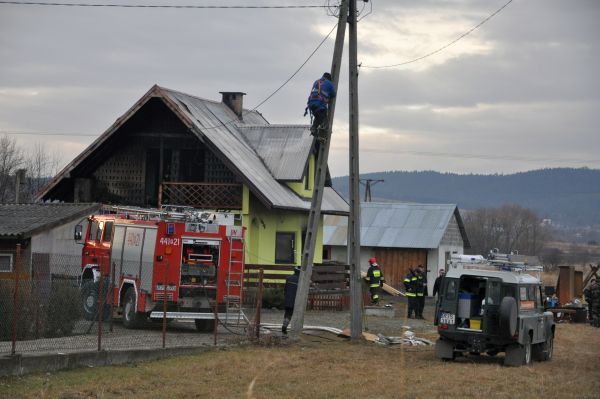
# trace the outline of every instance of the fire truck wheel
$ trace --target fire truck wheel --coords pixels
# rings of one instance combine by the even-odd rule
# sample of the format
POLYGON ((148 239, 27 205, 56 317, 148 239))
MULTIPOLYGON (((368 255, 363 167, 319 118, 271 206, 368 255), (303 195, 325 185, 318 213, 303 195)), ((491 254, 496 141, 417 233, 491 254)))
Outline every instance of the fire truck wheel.
POLYGON ((81 293, 82 305, 82 311, 84 319, 90 321, 95 320, 97 315, 98 299, 98 285, 91 280, 87 280, 82 283, 81 293))
POLYGON ((214 330, 214 320, 195 319, 195 323, 197 331, 202 332, 213 332, 214 330))
POLYGON ((144 320, 143 314, 137 312, 136 301, 136 293, 134 288, 130 287, 126 292, 125 297, 123 308, 123 324, 125 328, 133 329, 142 327, 144 320))

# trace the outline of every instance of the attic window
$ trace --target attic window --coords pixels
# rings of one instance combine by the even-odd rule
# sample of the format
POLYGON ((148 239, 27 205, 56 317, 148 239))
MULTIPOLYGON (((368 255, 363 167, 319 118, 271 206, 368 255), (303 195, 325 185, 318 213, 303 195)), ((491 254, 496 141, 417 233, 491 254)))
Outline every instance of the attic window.
POLYGON ((12 272, 13 270, 13 255, 11 254, 0 254, 0 272, 12 272))

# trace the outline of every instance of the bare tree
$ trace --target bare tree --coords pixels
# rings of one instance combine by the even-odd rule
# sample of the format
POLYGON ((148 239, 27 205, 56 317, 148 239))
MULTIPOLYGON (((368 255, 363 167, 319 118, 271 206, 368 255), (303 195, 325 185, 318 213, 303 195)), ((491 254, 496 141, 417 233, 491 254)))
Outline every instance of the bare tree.
POLYGON ((516 205, 506 205, 499 208, 483 208, 465 214, 465 224, 470 240, 472 253, 487 254, 490 249, 497 248, 502 252, 518 251, 530 255, 538 255, 548 240, 550 235, 549 230, 542 226, 542 219, 532 210, 516 205))
POLYGON ((14 200, 15 181, 15 177, 14 175, 17 169, 22 166, 23 162, 22 152, 15 142, 17 141, 5 135, 0 137, 0 203, 10 202, 14 200))
POLYGON ((38 192, 46 185, 49 179, 57 173, 59 161, 57 153, 48 153, 42 144, 38 142, 32 148, 26 155, 24 164, 27 169, 27 179, 25 183, 24 198, 29 201, 33 201, 38 192))

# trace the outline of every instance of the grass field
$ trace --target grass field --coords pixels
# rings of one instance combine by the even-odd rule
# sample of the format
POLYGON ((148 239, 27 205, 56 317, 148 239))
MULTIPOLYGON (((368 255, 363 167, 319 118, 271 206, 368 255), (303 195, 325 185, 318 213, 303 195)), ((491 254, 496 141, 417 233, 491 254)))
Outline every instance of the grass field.
MULTIPOLYGON (((17 378, 0 379, 0 398, 165 398, 428 398, 600 398, 600 330, 583 324, 558 324, 554 358, 551 362, 534 362, 530 367, 506 368, 502 366, 502 353, 496 357, 476 356, 461 358, 454 362, 441 362, 435 358, 432 348, 383 347, 367 342, 352 343, 320 338, 304 337, 301 342, 267 347, 251 346, 233 347, 211 351, 202 354, 134 365, 83 369, 17 378)), ((435 340, 435 335, 427 335, 423 336, 435 340)))

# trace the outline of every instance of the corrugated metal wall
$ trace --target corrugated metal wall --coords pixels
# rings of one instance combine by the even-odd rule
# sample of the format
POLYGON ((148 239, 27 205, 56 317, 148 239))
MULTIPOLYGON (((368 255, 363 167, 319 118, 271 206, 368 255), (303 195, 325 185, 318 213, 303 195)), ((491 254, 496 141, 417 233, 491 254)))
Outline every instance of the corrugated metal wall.
POLYGON ((386 283, 398 289, 404 289, 402 282, 408 272, 409 268, 413 268, 419 265, 427 266, 427 249, 410 249, 388 248, 374 248, 374 252, 378 262, 381 266, 385 277, 386 283))

